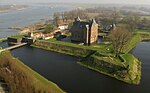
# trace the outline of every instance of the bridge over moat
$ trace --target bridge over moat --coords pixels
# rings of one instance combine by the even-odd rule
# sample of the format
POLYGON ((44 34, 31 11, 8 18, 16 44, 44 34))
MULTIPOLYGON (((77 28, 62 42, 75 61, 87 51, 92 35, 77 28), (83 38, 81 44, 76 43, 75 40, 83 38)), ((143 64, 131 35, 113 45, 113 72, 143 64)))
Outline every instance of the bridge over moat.
POLYGON ((5 50, 10 50, 23 46, 28 44, 26 43, 23 43, 19 44, 5 48, 5 50))
POLYGON ((0 50, 0 53, 7 50, 11 50, 17 48, 27 45, 27 43, 21 43, 19 44, 5 48, 0 50))

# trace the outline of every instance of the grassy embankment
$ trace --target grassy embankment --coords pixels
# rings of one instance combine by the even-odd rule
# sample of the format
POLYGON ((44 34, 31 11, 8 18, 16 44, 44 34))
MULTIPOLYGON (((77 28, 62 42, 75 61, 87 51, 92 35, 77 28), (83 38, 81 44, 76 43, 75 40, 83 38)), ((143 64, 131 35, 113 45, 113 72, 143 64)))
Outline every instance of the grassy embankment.
POLYGON ((142 39, 142 41, 150 41, 150 30, 136 30, 135 33, 140 35, 142 39))
MULTIPOLYGON (((124 46, 123 54, 120 55, 120 58, 115 58, 113 53, 102 53, 101 51, 97 51, 97 53, 96 53, 85 60, 84 59, 81 63, 80 61, 79 64, 90 69, 94 70, 107 75, 115 78, 122 81, 132 84, 138 84, 140 83, 141 73, 141 62, 131 54, 127 53, 136 46, 141 40, 141 39, 140 35, 137 34, 133 36, 131 40, 127 43, 125 47, 124 46)), ((106 47, 107 50, 109 48, 111 51, 112 47, 111 45, 106 47)))
MULTIPOLYGON (((10 38, 19 39, 23 37, 24 37, 25 34, 20 34, 16 35, 10 36, 10 38)), ((1 38, 0 41, 0 43, 3 42, 7 41, 7 38, 1 38)))
POLYGON ((3 42, 7 41, 7 38, 1 38, 0 41, 0 43, 3 42))
POLYGON ((11 93, 15 93, 17 91, 19 93, 18 91, 21 91, 20 87, 24 88, 22 93, 25 93, 25 90, 29 92, 27 93, 34 93, 32 92, 37 93, 64 93, 64 91, 62 90, 55 84, 50 81, 49 81, 34 71, 17 59, 12 56, 8 51, 5 51, 0 54, 0 68, 2 72, 1 72, 0 76, 4 78, 10 88, 11 93), (8 69, 6 71, 2 71, 4 67, 8 69), (17 84, 19 88, 15 91, 15 89, 17 86, 17 84), (19 82, 22 82, 24 85, 21 84, 21 86, 19 82), (31 87, 32 87, 31 91, 29 91, 31 87), (19 81, 20 79, 22 81, 19 81), (23 75, 22 77, 20 76, 23 75), (18 77, 19 77, 20 77, 19 79, 18 77), (18 79, 17 81, 17 77, 18 79), (23 82, 24 80, 24 84, 23 82), (11 73, 8 73, 9 72, 11 73), (5 75, 7 76, 4 76, 5 75), (29 89, 26 89, 27 88, 29 89))
POLYGON ((130 84, 136 84, 136 85, 140 83, 141 75, 141 64, 138 59, 136 59, 133 55, 129 54, 125 54, 121 56, 124 60, 125 61, 121 63, 120 60, 107 56, 103 57, 101 57, 93 55, 93 56, 88 59, 90 60, 83 61, 78 63, 81 65, 92 70, 96 71, 109 76, 117 79, 130 84), (128 66, 129 64, 129 68, 128 66), (112 63, 113 62, 115 63, 112 63))
POLYGON ((36 44, 31 45, 35 47, 44 49, 53 51, 61 53, 70 55, 80 57, 85 57, 90 54, 96 52, 96 48, 94 49, 91 47, 79 45, 71 43, 64 42, 58 41, 55 40, 57 39, 52 39, 48 40, 39 40, 34 43, 36 44))
POLYGON ((135 47, 136 47, 136 45, 140 42, 141 42, 142 39, 140 35, 138 34, 134 34, 136 35, 133 35, 132 39, 126 44, 122 52, 124 53, 128 53, 129 52, 135 47))
POLYGON ((17 34, 19 35, 10 36, 9 38, 19 39, 25 36, 23 35, 25 34, 17 34))
MULTIPOLYGON (((112 45, 109 43, 102 43, 97 45, 89 46, 85 46, 69 43, 65 42, 57 41, 54 39, 50 39, 50 40, 43 41, 45 40, 40 40, 36 41, 34 45, 31 45, 38 48, 40 48, 45 49, 57 52, 75 56, 82 57, 82 60, 79 62, 78 63, 83 66, 88 68, 110 76, 122 81, 132 84, 139 84, 140 80, 141 72, 140 66, 140 61, 130 54, 124 54, 119 58, 115 58, 113 53, 112 52, 112 45), (134 68, 138 67, 137 68, 137 69, 134 68), (130 57, 125 57, 128 56, 130 57)), ((141 40, 139 35, 134 35, 130 42, 129 41, 124 50, 125 53, 128 53, 131 49, 135 47, 137 43, 141 40)))

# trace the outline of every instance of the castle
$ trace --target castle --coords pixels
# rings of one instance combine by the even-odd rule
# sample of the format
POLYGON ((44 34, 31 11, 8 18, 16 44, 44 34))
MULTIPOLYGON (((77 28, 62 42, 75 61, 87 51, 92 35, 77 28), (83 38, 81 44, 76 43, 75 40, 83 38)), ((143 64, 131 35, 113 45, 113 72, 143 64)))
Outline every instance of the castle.
POLYGON ((70 30, 71 32, 71 41, 73 42, 77 42, 84 43, 86 45, 90 45, 92 43, 96 42, 98 38, 98 25, 94 19, 88 22, 86 21, 82 21, 78 16, 73 23, 73 25, 70 30))

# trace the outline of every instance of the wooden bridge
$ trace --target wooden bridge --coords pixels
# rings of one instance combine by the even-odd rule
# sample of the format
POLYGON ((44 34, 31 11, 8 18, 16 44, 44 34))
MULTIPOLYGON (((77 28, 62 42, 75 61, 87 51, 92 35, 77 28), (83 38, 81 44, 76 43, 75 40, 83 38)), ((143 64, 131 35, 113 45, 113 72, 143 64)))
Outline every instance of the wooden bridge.
POLYGON ((10 50, 23 46, 28 44, 26 43, 23 43, 19 44, 5 48, 5 50, 10 50))
POLYGON ((19 44, 5 48, 0 50, 0 53, 6 50, 10 50, 23 46, 28 44, 26 43, 23 43, 19 44))

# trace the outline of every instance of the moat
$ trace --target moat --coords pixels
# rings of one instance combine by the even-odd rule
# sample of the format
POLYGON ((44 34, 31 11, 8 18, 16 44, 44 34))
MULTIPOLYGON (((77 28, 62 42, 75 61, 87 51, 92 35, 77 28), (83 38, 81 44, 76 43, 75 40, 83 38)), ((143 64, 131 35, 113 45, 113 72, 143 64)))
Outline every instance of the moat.
MULTIPOLYGON (((150 49, 149 51, 150 42, 142 42, 134 49, 133 49, 132 53, 141 60, 142 64, 142 77, 140 85, 137 86, 133 85, 129 85, 117 80, 112 78, 93 71, 83 67, 77 64, 78 58, 66 55, 53 52, 40 49, 38 49, 26 46, 13 50, 12 49, 12 54, 23 62, 37 72, 49 80, 53 81, 54 82, 64 90, 68 92, 69 93, 101 93, 99 92, 106 93, 149 93, 150 91, 149 87, 150 85, 149 81, 150 81, 149 66, 150 66, 149 61, 150 49)), ((6 47, 6 43, 4 43, 0 45, 6 47)))

